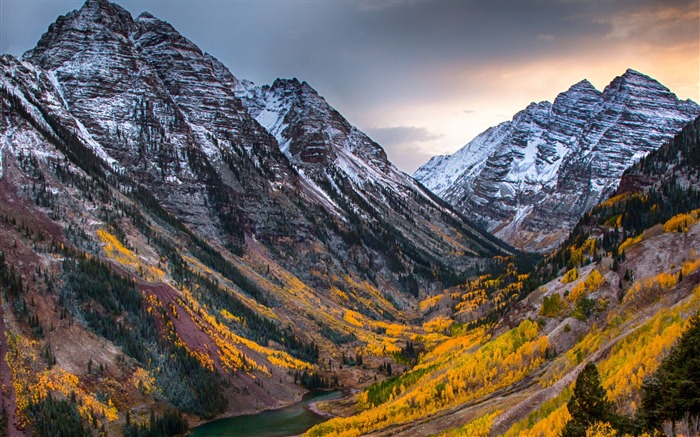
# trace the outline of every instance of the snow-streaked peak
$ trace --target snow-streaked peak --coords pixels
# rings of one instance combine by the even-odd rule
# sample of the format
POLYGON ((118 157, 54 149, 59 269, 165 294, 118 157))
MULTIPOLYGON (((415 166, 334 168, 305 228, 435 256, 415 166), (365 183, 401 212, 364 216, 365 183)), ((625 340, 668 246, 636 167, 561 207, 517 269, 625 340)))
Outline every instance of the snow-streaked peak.
POLYGON ((642 73, 629 69, 624 74, 616 78, 601 92, 585 79, 573 85, 553 101, 530 105, 510 120, 487 130, 452 155, 433 158, 417 170, 414 177, 468 216, 480 222, 501 238, 524 249, 547 250, 561 241, 583 213, 610 193, 615 187, 625 168, 673 136, 683 125, 700 113, 700 107, 692 101, 681 101, 663 85, 642 73), (541 233, 551 231, 554 238, 541 238, 541 233))
POLYGON ((294 262, 292 266, 305 276, 318 261, 317 248, 330 265, 345 265, 344 253, 352 248, 354 260, 363 271, 391 274, 414 265, 449 266, 450 271, 465 271, 486 257, 511 250, 492 237, 473 227, 449 206, 389 162, 383 149, 345 119, 308 84, 295 79, 277 81, 263 88, 235 77, 227 67, 177 32, 171 25, 145 12, 134 20, 128 12, 106 1, 93 1, 57 20, 24 59, 51 74, 59 92, 54 95, 75 119, 73 131, 86 133, 135 180, 147 188, 162 206, 207 239, 240 248, 251 238, 269 246, 275 252, 286 252, 294 240, 296 256, 309 256, 309 263, 294 262))
MULTIPOLYGON (((277 79, 272 85, 256 86, 250 82, 239 82, 234 90, 250 114, 271 134, 276 138, 281 149, 299 173, 311 196, 321 196, 324 204, 332 211, 343 217, 357 215, 371 223, 380 217, 399 226, 408 235, 414 235, 415 229, 405 223, 405 217, 417 211, 423 211, 424 217, 447 217, 458 222, 463 220, 427 191, 414 179, 397 169, 387 158, 385 151, 365 134, 353 126, 307 83, 296 79, 277 79)), ((433 226, 427 220, 424 224, 426 232, 433 226)), ((419 238, 428 238, 427 234, 419 238)))
POLYGON ((122 171, 123 167, 114 159, 90 133, 81 122, 70 114, 68 106, 55 76, 52 71, 45 71, 26 61, 21 61, 9 55, 3 55, 0 59, 0 69, 5 73, 0 76, 0 88, 10 96, 16 98, 35 122, 41 125, 46 132, 53 132, 53 127, 46 119, 47 115, 61 120, 72 128, 75 135, 114 171, 122 171))

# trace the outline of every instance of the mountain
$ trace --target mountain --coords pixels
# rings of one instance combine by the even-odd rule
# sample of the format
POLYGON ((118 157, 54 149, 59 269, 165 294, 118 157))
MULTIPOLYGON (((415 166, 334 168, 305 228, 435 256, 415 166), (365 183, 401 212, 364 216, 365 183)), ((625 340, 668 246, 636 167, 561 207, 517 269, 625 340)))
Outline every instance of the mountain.
POLYGON ((673 136, 682 126, 700 113, 700 106, 689 100, 681 101, 665 87, 653 79, 631 69, 615 79, 600 93, 585 79, 557 96, 553 103, 547 102, 534 103, 515 115, 512 120, 488 129, 452 155, 434 157, 415 172, 414 177, 471 219, 481 224, 496 236, 524 250, 546 252, 560 244, 584 212, 603 200, 614 191, 624 170, 629 166, 673 136))
POLYGON ((237 94, 251 115, 276 138, 283 151, 306 184, 329 200, 334 212, 371 228, 383 228, 377 237, 383 240, 390 238, 397 245, 408 248, 404 252, 415 252, 433 266, 453 259, 448 241, 457 242, 455 235, 465 235, 473 242, 471 248, 465 246, 460 250, 468 256, 491 253, 495 250, 508 250, 497 240, 478 233, 462 217, 447 209, 446 204, 392 164, 381 147, 352 125, 305 82, 293 80, 276 80, 271 86, 256 87, 248 81, 237 88, 237 94))
MULTIPOLYGON (((225 242, 227 247, 241 253, 248 237, 274 248, 297 274, 304 274, 321 259, 335 273, 346 273, 347 253, 356 253, 354 273, 383 276, 416 268, 429 272, 434 267, 445 272, 466 271, 482 257, 503 250, 499 242, 477 231, 445 205, 391 165, 380 147, 350 125, 327 104, 303 100, 307 107, 296 116, 327 127, 329 132, 315 134, 310 121, 299 132, 286 133, 293 138, 291 151, 287 151, 289 140, 273 137, 247 99, 246 108, 235 94, 241 82, 213 57, 207 55, 168 24, 146 13, 133 20, 124 9, 104 1, 88 1, 83 8, 58 20, 23 59, 53 74, 70 111, 121 166, 149 189, 168 211, 207 237, 225 242), (310 167, 314 153, 327 154, 325 176, 310 167), (326 250, 309 250, 308 242, 324 237, 326 250), (339 138, 329 136, 336 127, 339 138), (422 211, 418 222, 413 211, 422 211), (439 229, 443 236, 425 229, 439 229), (395 246, 403 253, 396 257, 395 246)), ((323 102, 307 84, 301 90, 323 102)), ((261 94, 259 105, 267 104, 266 96, 261 94)))
POLYGON ((674 418, 678 429, 695 436, 692 420, 682 418, 685 411, 698 409, 686 399, 697 398, 697 374, 684 386, 696 388, 672 399, 683 404, 679 411, 658 410, 658 404, 641 402, 646 394, 665 391, 656 384, 660 367, 675 356, 670 350, 690 330, 696 334, 700 304, 700 259, 697 249, 700 238, 700 117, 687 124, 677 135, 624 172, 620 190, 580 218, 571 236, 530 273, 521 275, 510 266, 501 274, 476 277, 423 301, 426 334, 435 337, 410 371, 371 385, 357 396, 357 412, 349 417, 336 417, 309 430, 308 436, 337 435, 481 435, 526 436, 559 435, 572 416, 574 387, 577 376, 589 362, 597 366, 610 417, 609 429, 616 429, 616 435, 654 432, 644 414, 651 411, 657 428, 669 429, 674 418))
MULTIPOLYGON (((145 12, 135 19, 126 10, 105 0, 88 0, 82 8, 59 18, 24 57, 0 56, 0 348, 0 431, 8 435, 173 435, 212 418, 249 414, 294 403, 312 389, 348 389, 349 397, 334 405, 318 404, 342 415, 308 431, 310 435, 334 434, 430 435, 465 426, 463 434, 522 433, 535 426, 560 430, 569 388, 585 359, 599 363, 604 384, 616 406, 633 409, 644 374, 652 372, 698 306, 698 216, 697 167, 698 121, 624 174, 622 186, 632 187, 585 213, 569 239, 534 271, 526 265, 532 260, 482 230, 388 161, 383 149, 346 120, 307 83, 291 78, 260 86, 238 78, 168 24, 145 12)), ((595 94, 585 82, 571 111, 592 112, 595 94)), ((556 152, 541 150, 555 162, 556 152)), ((544 117, 546 105, 534 111, 544 117)))
POLYGON ((382 148, 350 124, 306 83, 284 79, 262 88, 240 79, 165 22, 145 13, 134 19, 124 8, 104 0, 89 0, 79 9, 59 18, 21 60, 5 54, 0 59, 0 167, 0 284, 6 292, 0 316, 0 374, 7 389, 2 395, 8 422, 25 431, 66 426, 77 436, 82 423, 93 431, 119 434, 133 424, 183 423, 182 412, 192 423, 218 416, 250 413, 294 402, 307 388, 356 387, 371 380, 379 363, 392 361, 397 372, 408 367, 418 348, 411 325, 420 323, 419 300, 487 269, 497 271, 513 249, 484 232, 388 161, 382 148), (151 408, 158 416, 148 422, 151 408))

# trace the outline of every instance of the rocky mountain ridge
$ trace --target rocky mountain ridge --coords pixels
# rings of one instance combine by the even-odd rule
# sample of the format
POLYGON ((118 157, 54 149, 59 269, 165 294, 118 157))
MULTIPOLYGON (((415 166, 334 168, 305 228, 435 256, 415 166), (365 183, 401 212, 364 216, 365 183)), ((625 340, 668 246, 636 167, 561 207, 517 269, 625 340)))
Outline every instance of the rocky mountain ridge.
MULTIPOLYGON (((395 236, 389 238, 411 257, 429 272, 436 263, 443 272, 470 269, 482 253, 494 253, 503 249, 499 242, 475 230, 447 206, 389 163, 383 150, 346 121, 307 85, 280 79, 271 89, 275 92, 287 86, 287 94, 301 95, 285 117, 297 116, 287 132, 277 132, 264 119, 269 98, 261 91, 259 103, 241 94, 244 85, 219 62, 178 33, 171 25, 145 13, 134 20, 123 8, 102 0, 90 0, 80 9, 58 19, 23 58, 51 74, 68 109, 110 157, 151 191, 166 209, 207 237, 219 240, 234 251, 243 252, 247 236, 288 254, 309 254, 308 268, 320 255, 332 271, 345 272, 345 257, 290 249, 289 239, 304 247, 323 229, 333 253, 358 252, 354 272, 384 272, 371 279, 379 281, 382 274, 396 274, 407 261, 379 248, 369 248, 366 242, 386 239, 386 228, 395 236), (450 238, 437 237, 406 217, 414 210, 421 210, 425 220, 438 218, 434 224, 450 238), (357 239, 359 246, 352 250, 350 242, 357 239), (393 201, 394 209, 384 207, 393 201), (452 252, 468 255, 455 257, 452 252), (384 220, 394 223, 387 227, 384 220)), ((283 255, 300 274, 305 270, 293 256, 283 255)))
POLYGON ((628 166, 672 137, 682 126, 700 113, 700 106, 689 100, 681 101, 665 87, 650 77, 630 69, 616 78, 600 93, 585 79, 557 96, 553 103, 547 102, 534 103, 515 115, 512 120, 489 129, 452 155, 434 157, 415 172, 414 177, 473 220, 480 223, 495 235, 516 246, 529 251, 548 251, 562 241, 583 213, 613 192, 623 172, 628 166))
MULTIPOLYGON (((309 435, 373 433, 399 435, 432 435, 476 421, 478 426, 517 435, 533 425, 528 414, 540 408, 539 419, 557 407, 556 425, 581 359, 606 361, 620 406, 636 396, 624 388, 641 379, 638 369, 653 370, 660 351, 630 360, 628 352, 649 351, 648 345, 670 344, 681 332, 686 315, 699 307, 697 243, 700 233, 697 211, 686 214, 679 197, 699 204, 697 190, 678 190, 673 182, 668 202, 678 204, 679 217, 656 217, 656 230, 637 240, 636 233, 659 208, 653 196, 626 196, 631 203, 645 198, 648 214, 611 200, 601 231, 580 233, 550 261, 547 281, 521 270, 512 249, 470 225, 458 212, 388 162, 382 148, 350 124, 306 83, 291 79, 260 87, 239 79, 168 24, 146 13, 134 19, 123 8, 103 0, 89 0, 83 8, 60 18, 24 58, 0 57, 0 333, 1 425, 11 435, 151 435, 167 427, 174 433, 185 432, 185 414, 191 425, 220 416, 247 414, 292 403, 310 388, 356 388, 356 394, 342 403, 345 415, 309 431, 309 435), (650 333, 628 347, 621 334, 650 333), (627 259, 609 248, 612 241, 626 247, 627 259)), ((642 168, 662 171, 664 179, 680 171, 679 187, 697 175, 697 121, 666 154, 665 168, 653 153, 642 168)), ((585 81, 566 105, 583 113, 598 96, 585 81)), ((537 149, 542 162, 563 166, 557 149, 537 149)), ((532 106, 533 121, 554 110, 556 104, 532 106)), ((461 431, 469 435, 489 433, 470 427, 461 431)))
POLYGON ((465 254, 475 255, 498 242, 490 241, 474 233, 473 229, 464 223, 458 214, 445 211, 443 202, 393 165, 382 148, 351 124, 306 83, 293 79, 278 79, 270 86, 255 87, 251 82, 240 82, 236 92, 252 116, 277 139, 281 149, 307 185, 326 199, 340 216, 350 217, 371 227, 384 227, 384 236, 395 240, 407 238, 420 242, 412 249, 417 251, 444 246, 443 232, 433 218, 439 217, 483 247, 465 250, 465 254), (365 205, 358 210, 356 205, 365 205))
POLYGON ((272 87, 254 88, 164 22, 145 12, 135 19, 123 8, 105 0, 88 0, 82 8, 57 19, 34 47, 20 59, 7 55, 0 57, 0 283, 5 291, 0 331, 12 334, 12 345, 0 337, 1 355, 15 358, 1 361, 3 384, 16 386, 2 395, 4 405, 16 405, 9 420, 20 428, 33 421, 32 394, 60 391, 62 400, 75 391, 78 415, 96 430, 106 426, 108 434, 121 433, 133 405, 175 408, 196 420, 224 414, 245 414, 290 403, 306 389, 355 386, 369 380, 368 368, 356 365, 401 356, 410 338, 404 324, 416 318, 419 299, 446 283, 452 284, 500 262, 495 257, 512 252, 512 248, 476 228, 443 201, 389 163, 382 148, 352 126, 306 83, 282 79, 272 87), (290 129, 277 131, 259 115, 264 111, 290 129), (260 94, 260 102, 245 94, 246 90, 260 94), (273 97, 281 100, 276 112, 271 105, 273 97))

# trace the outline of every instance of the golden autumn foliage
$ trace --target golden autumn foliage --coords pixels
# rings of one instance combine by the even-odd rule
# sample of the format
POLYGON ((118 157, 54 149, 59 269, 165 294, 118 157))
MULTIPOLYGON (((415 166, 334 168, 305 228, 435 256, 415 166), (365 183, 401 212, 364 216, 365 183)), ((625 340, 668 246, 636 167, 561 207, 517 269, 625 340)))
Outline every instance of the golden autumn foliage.
POLYGON ((78 411, 85 421, 95 421, 99 426, 106 421, 113 421, 118 419, 118 412, 111 399, 104 401, 98 400, 93 393, 84 390, 77 376, 57 366, 47 370, 41 370, 43 367, 36 349, 40 346, 37 341, 28 339, 18 334, 9 332, 7 337, 8 343, 8 351, 5 358, 11 371, 12 381, 16 396, 16 413, 21 428, 29 424, 28 411, 29 406, 39 402, 45 398, 51 393, 60 393, 67 398, 74 394, 78 404, 78 411))
POLYGON ((578 282, 572 289, 568 296, 568 300, 571 302, 575 302, 582 298, 582 297, 586 296, 587 292, 586 287, 584 282, 578 282))
POLYGON ((619 246, 618 251, 621 252, 625 251, 628 248, 642 241, 644 234, 641 234, 635 237, 630 237, 628 238, 619 246))
POLYGON ((664 232, 664 228, 662 224, 657 224, 647 229, 639 235, 627 239, 619 246, 618 251, 620 253, 624 251, 628 248, 641 242, 653 237, 660 235, 664 232))
MULTIPOLYGON (((460 301, 454 306, 460 319, 473 320, 482 317, 487 313, 504 309, 522 290, 525 282, 530 276, 526 274, 519 274, 514 264, 510 262, 506 265, 505 272, 500 276, 495 278, 491 275, 482 275, 450 290, 455 290, 451 295, 452 299, 460 301)), ((503 257, 495 257, 500 259, 505 262, 503 257)))
POLYGON ((488 302, 488 297, 485 290, 481 288, 476 288, 461 295, 461 300, 456 306, 457 311, 462 312, 469 312, 473 311, 477 309, 488 302))
POLYGON ((564 283, 570 283, 574 281, 579 278, 579 273, 578 269, 575 267, 566 272, 566 274, 562 277, 561 282, 564 283))
POLYGON ((134 386, 145 395, 150 395, 156 388, 155 379, 151 373, 143 368, 139 367, 135 371, 132 376, 134 386))
POLYGON ((55 369, 45 371, 39 374, 39 380, 33 389, 45 396, 50 392, 59 392, 69 398, 73 392, 75 394, 78 406, 78 411, 85 420, 91 421, 95 414, 98 424, 105 420, 111 422, 118 419, 118 412, 111 399, 102 402, 96 398, 94 394, 84 390, 79 383, 78 377, 60 368, 53 368, 55 369))
MULTIPOLYGON (((512 435, 522 437, 559 437, 567 422, 569 421, 571 417, 565 404, 556 409, 544 418, 539 421, 529 429, 524 430, 512 435)), ((505 434, 509 436, 512 434, 505 434)))
POLYGON ((615 437, 618 435, 617 431, 613 428, 611 424, 607 422, 596 422, 586 429, 586 437, 615 437))
MULTIPOLYGON (((421 361, 423 365, 444 361, 449 361, 468 351, 489 340, 489 337, 484 327, 479 327, 464 334, 446 339, 425 355, 421 361)), ((415 368, 421 368, 420 364, 415 368)))
POLYGON ((226 309, 222 309, 221 308, 220 313, 224 319, 230 322, 232 322, 243 323, 243 320, 239 317, 232 314, 228 311, 226 309))
POLYGON ((358 313, 354 311, 350 310, 346 310, 344 314, 343 319, 350 324, 354 326, 362 328, 364 326, 362 322, 362 316, 358 313))
POLYGON ((622 340, 611 350, 609 358, 602 362, 598 367, 609 399, 613 401, 621 401, 637 404, 637 397, 644 377, 658 368, 661 358, 665 356, 670 348, 680 336, 684 329, 684 320, 677 314, 671 314, 664 311, 622 340))
POLYGON ((225 370, 230 373, 239 370, 249 373, 256 370, 266 375, 271 375, 270 370, 264 365, 258 363, 244 353, 237 345, 241 345, 264 355, 271 364, 294 370, 309 370, 313 367, 308 363, 293 357, 285 352, 260 345, 234 333, 225 325, 220 322, 208 312, 207 308, 200 305, 185 288, 182 292, 182 297, 179 301, 189 317, 194 321, 201 331, 207 334, 217 347, 218 351, 191 351, 194 356, 208 365, 209 353, 216 353, 225 370))
POLYGON ((421 312, 425 312, 437 306, 444 296, 440 294, 438 295, 428 297, 420 302, 419 303, 419 308, 421 312))
POLYGON ((696 209, 688 213, 679 214, 666 221, 663 226, 664 232, 687 232, 689 227, 697 223, 700 210, 696 209))
POLYGON ((123 265, 128 266, 136 270, 147 279, 153 280, 160 278, 164 275, 163 271, 156 267, 143 264, 133 252, 127 248, 113 235, 102 229, 98 229, 97 234, 101 242, 104 244, 103 249, 109 258, 123 265))
POLYGON ((330 291, 332 296, 336 297, 337 300, 346 302, 349 301, 349 297, 348 297, 347 293, 334 286, 330 286, 330 291))
POLYGON ((699 268, 700 268, 700 258, 695 259, 697 260, 692 261, 688 261, 684 263, 681 269, 681 272, 684 277, 695 271, 699 268))
POLYGON ((450 326, 453 322, 452 319, 447 316, 438 316, 423 324, 423 329, 428 333, 432 332, 436 332, 438 333, 446 331, 450 326))
POLYGON ((630 197, 630 193, 622 193, 624 194, 617 195, 608 199, 599 205, 602 207, 610 207, 630 197))
POLYGON ((342 280, 338 287, 343 289, 351 300, 355 301, 362 306, 369 308, 375 308, 379 307, 389 311, 394 307, 377 287, 365 280, 358 280, 349 275, 344 275, 338 280, 342 280))
POLYGON ((35 368, 38 356, 35 350, 38 344, 36 341, 28 339, 12 332, 7 332, 8 351, 5 358, 10 370, 12 378, 12 382, 16 397, 16 413, 19 423, 22 428, 28 424, 27 409, 31 403, 37 402, 42 399, 34 397, 42 394, 34 392, 33 387, 36 383, 37 377, 35 368))
POLYGON ((146 303, 146 311, 155 317, 160 318, 166 335, 173 344, 186 350, 187 354, 194 358, 199 362, 201 366, 213 372, 215 368, 215 364, 212 358, 206 353, 198 349, 191 349, 187 344, 183 342, 176 330, 171 319, 162 311, 163 305, 157 296, 148 294, 143 297, 146 303))
POLYGON ((566 422, 570 418, 566 404, 570 398, 573 391, 571 387, 566 387, 559 395, 554 398, 544 402, 540 407, 528 415, 527 417, 516 423, 504 434, 504 437, 533 436, 549 435, 558 437, 566 422))
POLYGON ((384 338, 378 337, 372 338, 368 338, 364 336, 360 336, 361 339, 368 339, 366 346, 361 351, 362 355, 369 356, 389 356, 393 354, 397 354, 401 352, 401 347, 397 343, 397 339, 384 338))
POLYGON ((100 239, 105 245, 103 249, 111 259, 113 259, 120 263, 134 267, 138 267, 138 259, 132 251, 123 246, 117 238, 108 232, 102 229, 98 229, 97 234, 100 239))
POLYGON ((454 430, 448 431, 439 435, 442 437, 488 437, 494 418, 500 414, 500 410, 490 414, 482 416, 473 420, 464 426, 454 430))
MULTIPOLYGON (((700 286, 696 286, 689 298, 672 307, 663 309, 628 334, 613 346, 605 359, 598 363, 602 385, 606 389, 608 398, 622 410, 632 412, 636 409, 641 384, 645 376, 655 371, 663 358, 687 327, 687 317, 700 309, 700 286)), ((608 325, 605 330, 594 325, 591 330, 574 348, 557 358, 550 367, 555 370, 544 375, 550 385, 568 371, 591 355, 605 341, 619 336, 623 317, 614 312, 608 315, 608 325)), ((506 433, 506 437, 523 436, 557 436, 568 419, 568 411, 565 404, 571 393, 564 393, 554 400, 561 406, 553 410, 551 404, 545 403, 527 419, 516 424, 506 433)))
POLYGON ((598 270, 594 270, 586 277, 585 281, 581 281, 576 284, 572 289, 568 297, 569 301, 576 302, 583 297, 599 289, 601 285, 605 282, 605 280, 598 270))
POLYGON ((575 266, 579 266, 582 264, 584 255, 588 255, 592 256, 595 255, 597 243, 597 240, 594 238, 589 238, 579 247, 571 246, 570 251, 570 260, 571 264, 575 266))
POLYGON ((451 346, 438 347, 422 356, 419 363, 411 372, 418 372, 429 367, 431 371, 423 374, 408 386, 403 384, 395 385, 389 400, 357 415, 346 418, 334 418, 309 430, 307 434, 311 436, 329 435, 342 436, 363 434, 395 423, 405 423, 420 417, 425 417, 449 407, 486 395, 520 380, 542 364, 549 345, 547 337, 538 335, 538 327, 536 323, 526 320, 517 327, 489 341, 479 338, 471 333, 466 334, 467 340, 462 344, 470 349, 477 348, 471 353, 466 353, 456 342, 451 342, 451 346), (486 341, 479 347, 478 341, 486 341))
POLYGON ((655 276, 635 281, 629 289, 623 299, 623 302, 628 305, 643 306, 659 298, 663 292, 675 287, 678 282, 678 275, 672 274, 667 272, 663 272, 655 276))
MULTIPOLYGON (((424 419, 475 399, 482 399, 494 391, 530 376, 542 385, 549 386, 573 370, 576 365, 595 357, 603 385, 614 404, 628 412, 635 411, 642 379, 657 368, 660 361, 685 328, 685 318, 700 307, 700 287, 696 288, 692 299, 682 301, 675 306, 637 320, 629 310, 631 305, 645 303, 645 293, 650 290, 660 297, 659 291, 671 290, 678 284, 679 276, 686 276, 700 267, 700 259, 691 259, 682 266, 680 274, 676 269, 636 282, 627 290, 620 304, 608 302, 613 308, 601 306, 596 322, 569 351, 562 351, 543 367, 545 351, 550 347, 547 337, 541 336, 535 322, 524 321, 514 330, 487 338, 488 328, 469 329, 445 316, 436 317, 424 323, 420 338, 430 338, 417 366, 405 378, 399 377, 385 398, 373 404, 365 391, 359 397, 365 411, 351 417, 334 419, 310 429, 307 435, 318 436, 323 435, 342 436, 361 435, 398 424, 407 424, 419 418, 424 419), (444 335, 447 326, 452 326, 450 336, 444 335), (595 354, 605 347, 605 354, 595 354), (533 369, 545 370, 534 374, 533 369)), ((525 420, 516 423, 505 436, 558 436, 570 418, 566 403, 572 392, 570 386, 554 399, 543 404, 525 420)), ((478 313, 483 305, 506 300, 502 291, 509 282, 486 275, 449 290, 442 296, 453 299, 459 313, 454 319, 462 321, 466 312, 478 313)), ((607 281, 600 270, 595 269, 583 279, 578 268, 569 270, 561 282, 575 285, 568 298, 574 302, 599 290, 607 281)), ((488 435, 495 414, 475 418, 462 428, 449 431, 442 435, 488 435)), ((573 251, 572 257, 582 262, 597 249, 592 238, 573 251)), ((609 424, 599 423, 587 430, 590 436, 616 436, 609 424)), ((634 240, 630 240, 627 246, 658 234, 664 228, 660 225, 634 240)), ((438 304, 431 297, 419 305, 423 312, 438 304)), ((373 322, 360 317, 359 321, 365 328, 373 322)), ((551 314, 561 314, 559 309, 551 314)))

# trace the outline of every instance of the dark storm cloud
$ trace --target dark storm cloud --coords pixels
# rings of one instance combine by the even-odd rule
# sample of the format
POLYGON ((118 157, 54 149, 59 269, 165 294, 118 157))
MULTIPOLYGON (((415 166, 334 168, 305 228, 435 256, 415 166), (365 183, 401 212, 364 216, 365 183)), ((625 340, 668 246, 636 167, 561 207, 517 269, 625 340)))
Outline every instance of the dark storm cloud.
MULTIPOLYGON (((584 77, 610 79, 630 67, 637 67, 655 53, 676 53, 681 60, 690 56, 691 71, 682 77, 677 72, 667 77, 687 84, 688 91, 697 93, 697 47, 700 29, 697 1, 485 1, 403 1, 399 0, 355 1, 119 1, 135 16, 146 10, 167 21, 204 50, 219 58, 235 75, 264 85, 279 77, 296 77, 308 82, 353 123, 368 131, 370 127, 386 127, 385 136, 397 126, 412 126, 442 136, 411 143, 384 144, 389 151, 405 147, 406 154, 414 153, 422 159, 431 143, 435 153, 465 144, 472 136, 500 120, 497 114, 511 114, 533 100, 549 99, 584 77)), ((81 6, 81 1, 0 0, 0 50, 17 55, 32 47, 54 18, 81 6)), ((651 66, 663 65, 663 58, 657 57, 651 66)))

